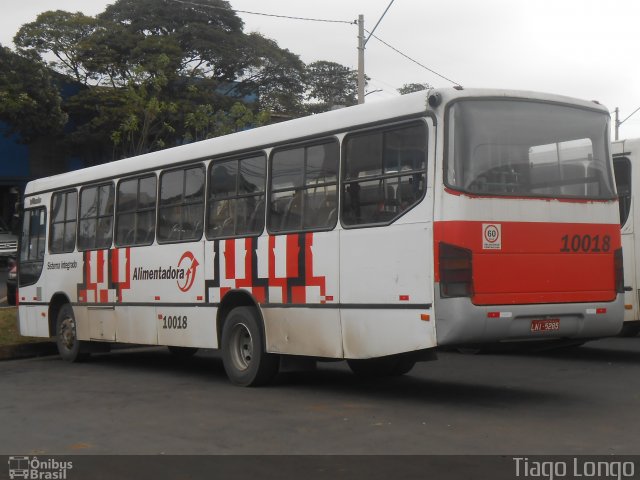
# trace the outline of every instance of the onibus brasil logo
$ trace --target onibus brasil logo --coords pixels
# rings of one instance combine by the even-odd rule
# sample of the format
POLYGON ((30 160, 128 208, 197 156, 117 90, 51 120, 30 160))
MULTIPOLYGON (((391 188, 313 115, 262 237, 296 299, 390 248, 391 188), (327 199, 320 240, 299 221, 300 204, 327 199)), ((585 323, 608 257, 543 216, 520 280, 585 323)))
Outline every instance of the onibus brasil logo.
POLYGON ((132 279, 136 281, 155 280, 175 280, 180 291, 185 292, 189 291, 195 281, 197 268, 199 263, 191 251, 185 251, 177 262, 177 266, 159 267, 153 268, 135 267, 132 279))
POLYGON ((44 460, 38 459, 38 457, 18 456, 10 456, 8 461, 9 473, 9 478, 13 480, 19 478, 23 479, 44 480, 67 480, 67 471, 73 469, 72 461, 61 461, 51 458, 44 460))

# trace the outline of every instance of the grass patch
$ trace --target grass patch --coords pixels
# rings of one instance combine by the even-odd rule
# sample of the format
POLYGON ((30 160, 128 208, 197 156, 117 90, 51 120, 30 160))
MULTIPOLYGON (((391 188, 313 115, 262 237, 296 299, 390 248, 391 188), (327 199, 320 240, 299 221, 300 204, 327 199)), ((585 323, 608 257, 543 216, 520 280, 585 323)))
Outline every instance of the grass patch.
POLYGON ((0 311, 0 346, 47 341, 49 341, 49 338, 35 337, 26 337, 19 334, 18 326, 16 321, 17 313, 17 308, 2 308, 0 311))

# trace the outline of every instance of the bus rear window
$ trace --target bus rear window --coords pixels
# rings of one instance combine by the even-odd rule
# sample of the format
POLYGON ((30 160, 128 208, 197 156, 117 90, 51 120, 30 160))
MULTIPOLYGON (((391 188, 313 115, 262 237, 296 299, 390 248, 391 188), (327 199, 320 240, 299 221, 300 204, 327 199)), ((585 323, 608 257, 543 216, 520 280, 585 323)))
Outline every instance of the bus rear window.
POLYGON ((469 100, 455 103, 448 112, 448 132, 446 182, 452 188, 479 195, 592 199, 613 199, 614 192, 606 145, 607 140, 608 116, 599 112, 548 103, 508 100, 469 100))

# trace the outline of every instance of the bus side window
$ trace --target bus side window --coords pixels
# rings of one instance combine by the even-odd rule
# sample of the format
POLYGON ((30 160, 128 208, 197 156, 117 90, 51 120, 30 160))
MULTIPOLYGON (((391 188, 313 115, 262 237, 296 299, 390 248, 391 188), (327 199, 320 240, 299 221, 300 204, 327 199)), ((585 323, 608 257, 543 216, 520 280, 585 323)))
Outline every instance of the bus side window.
POLYGON ((122 246, 149 245, 153 243, 155 231, 157 179, 155 175, 123 180, 119 182, 117 190, 116 219, 116 232, 115 245, 122 246))
POLYGON ((200 165, 162 172, 160 179, 160 197, 157 233, 158 241, 165 242, 198 241, 202 236, 203 230, 205 175, 204 166, 200 165))
POLYGON ((337 178, 339 155, 338 141, 332 140, 278 150, 272 155, 271 168, 271 182, 268 219, 268 230, 275 233, 307 230, 328 230, 334 228, 336 221, 336 215, 331 213, 337 207, 337 178))
POLYGON ((21 287, 32 284, 38 281, 43 269, 46 241, 46 210, 41 207, 33 209, 26 209, 23 214, 23 224, 21 236, 19 286, 21 287))
POLYGON ((207 210, 207 238, 214 238, 229 237, 243 235, 257 235, 262 232, 264 224, 264 196, 266 176, 266 158, 262 153, 250 157, 211 162, 209 177, 209 187, 207 210))
POLYGON ((425 126, 421 123, 410 124, 351 134, 345 137, 342 176, 342 206, 341 218, 345 226, 385 224, 391 222, 420 201, 426 191, 427 139, 425 126))
POLYGON ((75 251, 77 208, 77 191, 73 190, 53 194, 51 204, 50 247, 51 253, 69 253, 75 251))
POLYGON ((112 183, 82 188, 80 192, 80 208, 78 235, 78 250, 84 250, 105 249, 111 247, 112 240, 114 197, 114 188, 112 183))

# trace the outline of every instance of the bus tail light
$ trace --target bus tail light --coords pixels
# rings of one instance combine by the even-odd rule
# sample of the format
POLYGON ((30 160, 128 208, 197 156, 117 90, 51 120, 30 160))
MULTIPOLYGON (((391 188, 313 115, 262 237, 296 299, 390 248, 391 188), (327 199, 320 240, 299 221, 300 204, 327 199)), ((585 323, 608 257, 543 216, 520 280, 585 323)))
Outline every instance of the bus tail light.
POLYGON ((615 249, 614 256, 615 279, 616 293, 624 293, 624 278, 623 257, 622 248, 615 249))
POLYGON ((472 252, 469 250, 444 243, 439 243, 439 250, 440 294, 442 298, 461 297, 470 297, 473 291, 472 278, 472 252))

